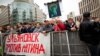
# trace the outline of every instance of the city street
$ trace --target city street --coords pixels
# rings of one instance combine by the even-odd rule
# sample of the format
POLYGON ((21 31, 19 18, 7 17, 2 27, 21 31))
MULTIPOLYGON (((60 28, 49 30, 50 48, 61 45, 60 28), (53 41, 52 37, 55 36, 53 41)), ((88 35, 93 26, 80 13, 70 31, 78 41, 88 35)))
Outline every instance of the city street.
POLYGON ((0 0, 0 56, 100 56, 100 0, 0 0))

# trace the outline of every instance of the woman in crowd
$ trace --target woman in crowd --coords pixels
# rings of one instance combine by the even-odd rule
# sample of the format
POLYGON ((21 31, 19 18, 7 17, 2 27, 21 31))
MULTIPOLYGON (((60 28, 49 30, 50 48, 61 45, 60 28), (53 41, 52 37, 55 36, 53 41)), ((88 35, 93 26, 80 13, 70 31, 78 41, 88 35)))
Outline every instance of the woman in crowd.
POLYGON ((54 31, 62 31, 66 30, 66 27, 64 23, 60 20, 56 20, 53 27, 54 31))
POLYGON ((57 25, 60 30, 61 31, 67 30, 66 29, 67 27, 65 25, 61 20, 56 20, 57 25))
POLYGON ((55 21, 53 28, 54 31, 57 32, 62 30, 58 27, 58 26, 56 22, 55 21))

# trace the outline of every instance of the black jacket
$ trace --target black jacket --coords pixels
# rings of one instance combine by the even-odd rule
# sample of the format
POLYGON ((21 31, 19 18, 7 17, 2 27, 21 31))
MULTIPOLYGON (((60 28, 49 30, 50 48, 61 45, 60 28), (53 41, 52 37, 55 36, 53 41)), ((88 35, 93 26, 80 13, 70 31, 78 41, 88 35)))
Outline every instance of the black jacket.
POLYGON ((74 22, 72 25, 67 22, 65 25, 66 26, 66 30, 71 31, 71 28, 75 27, 77 30, 77 28, 74 22))
POLYGON ((29 27, 31 28, 22 28, 21 30, 17 30, 17 31, 19 34, 26 33, 33 33, 33 32, 35 28, 29 27))
POLYGON ((43 26, 43 31, 46 31, 47 33, 53 31, 53 29, 52 25, 47 25, 43 26))
POLYGON ((99 44, 99 39, 96 35, 95 27, 94 24, 95 26, 94 22, 92 22, 88 20, 84 21, 80 24, 79 34, 80 38, 80 40, 85 42, 86 43, 90 44, 95 45, 99 44))
POLYGON ((22 33, 33 33, 34 29, 35 28, 29 27, 31 28, 26 28, 22 29, 22 33))
POLYGON ((99 42, 100 40, 100 22, 94 22, 94 32, 95 30, 94 34, 95 32, 95 37, 98 37, 99 42))

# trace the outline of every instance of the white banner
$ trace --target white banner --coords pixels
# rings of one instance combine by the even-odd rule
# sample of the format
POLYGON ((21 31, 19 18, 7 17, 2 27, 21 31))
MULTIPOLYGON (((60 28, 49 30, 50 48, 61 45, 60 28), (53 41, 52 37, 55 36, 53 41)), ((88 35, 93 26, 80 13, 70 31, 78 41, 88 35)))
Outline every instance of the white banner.
POLYGON ((50 56, 50 34, 47 34, 46 36, 40 33, 26 33, 22 34, 10 34, 6 39, 5 47, 5 51, 7 54, 14 55, 19 55, 32 56, 50 56))

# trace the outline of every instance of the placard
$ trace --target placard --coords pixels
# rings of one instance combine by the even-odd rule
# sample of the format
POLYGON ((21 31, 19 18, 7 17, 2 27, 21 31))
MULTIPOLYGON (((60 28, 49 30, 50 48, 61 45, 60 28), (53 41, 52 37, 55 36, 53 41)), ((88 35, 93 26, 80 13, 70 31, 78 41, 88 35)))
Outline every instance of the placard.
POLYGON ((6 39, 5 47, 5 51, 7 54, 14 55, 19 55, 32 56, 50 56, 50 34, 47 34, 46 36, 40 33, 26 33, 22 34, 10 34, 6 39))

